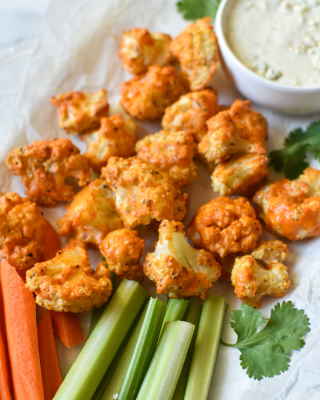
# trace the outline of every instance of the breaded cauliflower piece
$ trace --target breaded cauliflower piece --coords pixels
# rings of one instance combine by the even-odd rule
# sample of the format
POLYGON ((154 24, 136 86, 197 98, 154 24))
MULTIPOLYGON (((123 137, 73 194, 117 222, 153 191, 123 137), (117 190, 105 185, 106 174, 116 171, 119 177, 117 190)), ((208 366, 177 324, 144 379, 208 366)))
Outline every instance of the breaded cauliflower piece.
POLYGON ((234 159, 219 163, 211 176, 213 191, 223 196, 226 195, 244 195, 248 196, 253 195, 256 191, 263 183, 268 174, 267 164, 268 160, 266 156, 254 153, 255 154, 250 154, 234 159))
POLYGON ((261 114, 253 110, 250 106, 250 101, 236 100, 229 110, 220 112, 207 121, 208 133, 199 144, 199 152, 205 157, 208 162, 212 161, 216 162, 223 161, 236 154, 241 156, 244 153, 253 153, 266 154, 267 123, 261 114))
POLYGON ((288 273, 288 268, 282 264, 288 253, 287 246, 276 239, 275 241, 262 242, 258 243, 257 247, 250 254, 236 259, 234 266, 232 270, 231 279, 232 284, 235 288, 236 296, 244 302, 248 302, 249 306, 257 308, 262 304, 261 298, 266 295, 270 295, 276 297, 283 297, 292 285, 288 273), (261 260, 267 265, 264 268, 257 260, 261 260))
POLYGON ((181 193, 179 189, 172 181, 167 173, 161 171, 153 165, 144 162, 135 157, 124 159, 116 157, 112 157, 109 161, 107 166, 102 169, 101 178, 106 180, 107 183, 116 194, 116 208, 122 218, 125 227, 132 229, 141 224, 146 225, 152 224, 156 221, 161 221, 167 219, 181 221, 185 218, 187 209, 186 204, 189 195, 181 193))
POLYGON ((135 155, 135 146, 137 130, 137 124, 131 119, 124 120, 119 113, 108 118, 102 118, 100 129, 91 133, 86 134, 81 137, 87 144, 88 150, 84 155, 90 162, 91 166, 96 172, 100 172, 101 168, 106 165, 110 157, 115 156, 126 158, 135 155))
POLYGON ((181 187, 191 184, 192 181, 197 178, 196 167, 193 161, 196 148, 191 134, 181 131, 176 132, 166 131, 161 131, 155 134, 151 134, 136 143, 136 150, 138 158, 153 165, 162 171, 168 173, 173 182, 178 186, 181 187))
POLYGON ((50 103, 57 107, 59 110, 58 114, 59 120, 59 127, 63 129, 70 134, 82 134, 86 132, 99 127, 101 118, 108 116, 109 108, 109 104, 107 98, 107 92, 103 89, 102 89, 95 93, 90 93, 86 94, 82 92, 70 92, 51 98, 50 103))
POLYGON ((132 29, 123 31, 120 46, 120 51, 119 55, 123 65, 126 70, 133 74, 137 74, 144 73, 150 65, 155 65, 164 66, 169 64, 172 58, 172 55, 169 49, 169 45, 171 41, 171 37, 169 35, 161 33, 150 33, 147 29, 141 28, 134 28, 132 29))
POLYGON ((26 287, 32 292, 36 294, 36 303, 50 310, 79 313, 86 311, 93 307, 101 307, 108 299, 112 290, 112 284, 110 280, 110 274, 104 262, 98 264, 96 271, 91 268, 85 243, 79 240, 71 239, 69 244, 59 251, 54 258, 48 261, 36 264, 32 269, 27 271, 26 278, 26 287))
POLYGON ((196 22, 191 24, 177 37, 170 43, 170 49, 173 55, 179 60, 181 67, 181 76, 186 86, 192 91, 203 89, 207 86, 216 71, 218 63, 218 44, 216 36, 210 23, 210 17, 204 17, 206 18, 196 20, 196 22))
POLYGON ((189 93, 180 97, 178 101, 166 108, 165 113, 162 119, 162 126, 165 130, 176 131, 182 130, 191 134, 196 142, 199 143, 207 133, 208 129, 205 122, 214 115, 216 114, 217 103, 218 99, 215 91, 211 88, 207 88, 199 91, 189 93))
POLYGON ((0 197, 0 247, 2 257, 11 265, 16 268, 18 272, 23 274, 26 270, 32 267, 35 263, 39 261, 44 248, 43 237, 46 226, 46 222, 37 206, 27 198, 22 198, 17 194, 12 191, 0 197))
POLYGON ((13 174, 20 176, 21 181, 26 187, 26 193, 32 201, 41 206, 51 207, 55 206, 58 201, 65 201, 70 202, 74 194, 73 187, 65 183, 67 178, 72 178, 77 182, 79 186, 84 186, 90 181, 90 168, 87 159, 81 155, 79 149, 71 143, 71 140, 62 138, 64 139, 55 139, 36 141, 29 145, 20 147, 10 152, 6 161, 6 165, 13 174))
POLYGON ((193 296, 198 296, 203 299, 207 296, 209 288, 217 281, 221 274, 221 267, 212 254, 205 250, 196 250, 189 245, 185 236, 183 224, 178 222, 165 220, 160 224, 159 233, 159 240, 155 245, 155 251, 147 254, 143 263, 143 268, 145 275, 151 279, 157 286, 157 292, 160 294, 166 294, 171 298, 183 298, 193 296))
POLYGON ((236 258, 245 255, 245 253, 232 253, 225 256, 227 257, 221 258, 218 254, 216 257, 217 260, 221 266, 221 275, 220 279, 230 281, 231 279, 231 274, 236 258))
POLYGON ((259 190, 254 196, 253 201, 257 206, 258 214, 264 221, 267 229, 271 232, 287 238, 294 241, 320 235, 320 171, 309 167, 304 172, 297 180, 290 181, 286 178, 274 183, 268 184, 259 190))
POLYGON ((214 254, 218 254, 223 258, 231 253, 246 252, 254 247, 262 232, 262 226, 256 218, 254 210, 247 199, 243 197, 235 199, 223 196, 214 199, 199 208, 194 218, 187 228, 187 234, 196 247, 206 249, 214 254))
POLYGON ((115 208, 115 194, 106 184, 102 179, 96 179, 76 194, 70 204, 66 206, 66 214, 58 221, 59 235, 64 236, 72 235, 77 239, 99 246, 107 234, 112 231, 123 227, 122 221, 118 213, 115 208))
POLYGON ((122 84, 121 91, 121 98, 120 102, 123 108, 133 117, 143 120, 156 120, 162 117, 166 108, 176 101, 182 93, 183 89, 178 79, 178 76, 173 67, 162 67, 155 65, 149 67, 146 73, 134 77, 129 81, 122 84))
POLYGON ((140 261, 144 251, 144 241, 137 236, 137 232, 129 229, 119 229, 109 233, 105 238, 100 246, 100 250, 102 254, 106 259, 109 271, 112 271, 122 279, 134 280, 139 282, 143 280, 144 276, 142 267, 140 261))

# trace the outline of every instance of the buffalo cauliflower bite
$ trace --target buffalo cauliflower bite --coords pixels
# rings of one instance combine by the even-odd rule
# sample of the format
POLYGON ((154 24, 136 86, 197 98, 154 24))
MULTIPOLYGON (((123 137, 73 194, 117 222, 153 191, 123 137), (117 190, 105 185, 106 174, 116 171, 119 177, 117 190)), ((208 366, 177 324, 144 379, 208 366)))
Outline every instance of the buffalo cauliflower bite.
POLYGON ((70 92, 51 98, 50 103, 58 108, 59 126, 68 133, 77 134, 82 134, 88 131, 99 127, 101 118, 108 116, 109 108, 109 104, 107 98, 107 93, 103 88, 97 92, 85 94, 81 92, 70 92))
POLYGON ((204 248, 213 253, 223 258, 231 253, 246 252, 254 247, 262 232, 262 226, 256 218, 255 212, 246 198, 242 197, 235 199, 227 197, 219 197, 212 200, 199 208, 194 218, 187 228, 187 233, 191 240, 197 248, 204 248))
POLYGON ((218 44, 216 36, 210 23, 210 17, 204 17, 206 18, 196 20, 196 22, 191 24, 177 37, 170 43, 170 49, 173 55, 179 60, 181 67, 181 77, 188 88, 193 91, 205 88, 208 84, 213 76, 216 70, 218 62, 218 44))
POLYGON ((191 134, 181 131, 176 132, 166 131, 161 131, 155 134, 151 134, 145 137, 141 140, 137 142, 136 147, 137 157, 142 160, 151 164, 163 171, 168 173, 173 182, 180 187, 181 187, 191 184, 192 181, 197 178, 196 167, 193 161, 195 150, 195 144, 191 134))
POLYGON ((166 108, 176 101, 180 96, 183 90, 181 85, 179 82, 177 72, 171 67, 162 67, 155 65, 149 67, 146 73, 136 76, 129 81, 124 83, 121 88, 121 98, 120 102, 124 109, 133 117, 143 120, 156 120, 162 117, 166 108))
POLYGON ((79 149, 72 144, 70 139, 55 139, 36 141, 29 145, 20 147, 11 151, 7 157, 6 164, 10 171, 16 175, 19 175, 22 182, 26 187, 26 194, 37 204, 43 206, 51 207, 55 206, 58 201, 71 201, 74 194, 73 188, 65 182, 67 178, 72 178, 77 182, 79 186, 84 186, 90 181, 90 168, 87 159, 81 155, 79 149))
POLYGON ((26 278, 26 287, 36 295, 36 303, 50 310, 79 313, 86 311, 93 307, 101 307, 108 299, 112 290, 112 284, 110 280, 110 274, 104 262, 98 264, 96 271, 91 268, 86 249, 85 243, 79 240, 71 239, 69 244, 59 251, 54 258, 48 261, 36 264, 32 269, 27 271, 26 278))
POLYGON ((99 246, 106 235, 111 231, 122 228, 123 224, 121 219, 115 208, 115 193, 100 179, 96 179, 76 194, 70 204, 66 206, 66 214, 58 221, 59 235, 64 236, 72 235, 77 239, 99 246))
POLYGON ((96 172, 100 172, 101 168, 106 165, 110 157, 115 156, 126 158, 135 155, 135 147, 137 128, 136 123, 130 119, 124 120, 119 113, 108 118, 102 118, 100 129, 94 132, 87 134, 81 137, 87 144, 88 150, 84 155, 89 160, 92 167, 96 172))
POLYGON ((117 157, 112 157, 109 161, 107 166, 102 169, 101 178, 106 180, 107 183, 116 194, 116 208, 122 218, 125 227, 132 229, 141 224, 147 225, 167 219, 181 221, 185 218, 186 212, 186 203, 188 198, 188 194, 182 194, 179 189, 172 181, 167 173, 161 171, 153 165, 144 162, 135 157, 126 159, 122 159, 117 157))
POLYGON ((18 272, 23 274, 26 270, 32 267, 35 263, 39 261, 44 248, 43 237, 46 226, 46 222, 37 206, 27 198, 22 198, 17 194, 12 191, 0 197, 0 247, 2 257, 11 265, 16 268, 18 272))
POLYGON ((209 288, 217 281, 221 274, 221 267, 212 254, 205 250, 196 250, 189 245, 185 236, 183 224, 172 221, 162 221, 159 230, 159 240, 155 245, 155 251, 147 254, 143 263, 144 274, 151 279, 157 286, 157 292, 160 294, 166 294, 171 298, 183 298, 193 296, 198 296, 204 299, 207 295, 209 288))
POLYGON ((105 238, 100 246, 100 250, 102 254, 106 259, 109 271, 112 271, 122 279, 135 280, 139 282, 143 280, 144 276, 142 267, 140 261, 144 251, 144 241, 137 236, 137 232, 129 229, 119 229, 108 234, 105 238))
POLYGON ((123 65, 127 70, 133 74, 137 74, 144 73, 150 65, 155 65, 164 66, 169 64, 172 58, 172 55, 169 49, 169 45, 171 41, 171 37, 169 35, 161 33, 149 33, 148 29, 140 28, 134 28, 132 29, 123 31, 120 46, 120 52, 119 54, 123 65))
POLYGON ((244 302, 247 302, 249 306, 258 308, 262 305, 261 298, 266 295, 270 295, 276 297, 280 297, 284 296, 291 286, 291 282, 288 273, 288 268, 282 264, 288 253, 287 246, 281 242, 276 240, 274 241, 262 242, 258 243, 257 247, 248 255, 237 258, 233 267, 231 277, 231 282, 235 289, 236 296, 244 302), (263 266, 257 261, 261 260, 265 263, 266 267, 263 266))
POLYGON ((257 206, 258 214, 264 221, 268 230, 286 238, 294 241, 320 235, 320 171, 314 169, 309 166, 297 180, 290 181, 286 178, 274 183, 268 184, 259 190, 254 196, 253 201, 257 206))
POLYGON ((162 119, 162 126, 165 130, 176 131, 182 130, 191 134, 196 142, 199 143, 207 133, 206 121, 214 115, 216 114, 217 100, 216 92, 210 88, 205 88, 207 89, 189 93, 180 97, 178 101, 166 108, 165 113, 162 119))

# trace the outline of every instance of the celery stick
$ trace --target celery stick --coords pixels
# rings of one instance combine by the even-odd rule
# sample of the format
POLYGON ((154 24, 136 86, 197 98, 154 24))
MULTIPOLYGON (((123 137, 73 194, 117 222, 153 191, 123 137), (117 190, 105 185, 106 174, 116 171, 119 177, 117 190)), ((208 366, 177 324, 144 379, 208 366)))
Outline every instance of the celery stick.
POLYGON ((185 395, 186 387, 188 379, 190 367, 192 359, 197 332, 202 308, 201 304, 193 301, 190 301, 185 315, 184 320, 195 325, 195 328, 190 346, 179 378, 172 400, 183 400, 185 395))
POLYGON ((213 374, 217 358, 221 334, 226 307, 225 298, 213 295, 209 295, 205 300, 203 304, 195 346, 190 369, 184 400, 207 400, 213 374))
POLYGON ((170 299, 168 303, 162 325, 159 337, 158 342, 159 343, 161 333, 166 322, 173 321, 182 320, 188 305, 188 301, 187 300, 179 299, 170 299))
MULTIPOLYGON (((194 330, 194 325, 183 321, 175 321, 173 322, 167 322, 164 326, 159 344, 156 350, 140 390, 136 400, 171 400, 187 354, 194 330)), ((198 398, 196 396, 193 400, 198 398)))
POLYGON ((104 312, 96 327, 89 338, 54 397, 55 400, 77 400, 90 399, 97 388, 99 383, 114 357, 131 325, 142 306, 148 297, 147 293, 138 283, 133 281, 123 280, 104 312))

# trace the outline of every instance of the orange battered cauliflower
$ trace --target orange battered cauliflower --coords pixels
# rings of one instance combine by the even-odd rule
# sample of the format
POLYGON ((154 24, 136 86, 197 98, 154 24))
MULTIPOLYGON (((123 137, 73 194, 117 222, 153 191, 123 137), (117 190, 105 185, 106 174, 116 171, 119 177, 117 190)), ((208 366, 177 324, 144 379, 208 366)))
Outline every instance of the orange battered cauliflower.
POLYGON ((123 224, 121 219, 115 208, 115 193, 100 179, 96 179, 76 194, 70 204, 66 206, 67 210, 65 216, 58 221, 59 235, 64 236, 72 235, 77 239, 99 246, 106 235, 111 231, 122 228, 123 224))
POLYGON ((186 212, 186 203, 188 198, 188 194, 182 194, 179 189, 172 181, 167 173, 161 171, 152 165, 144 162, 135 157, 124 159, 116 157, 111 157, 107 166, 102 169, 101 178, 106 180, 107 183, 116 194, 116 208, 123 220, 125 227, 132 229, 138 225, 147 225, 166 219, 181 221, 185 218, 186 212))
POLYGON ((144 274, 151 279, 157 286, 157 292, 160 294, 166 294, 171 298, 181 298, 193 296, 198 296, 203 299, 207 296, 209 288, 217 281, 221 274, 221 267, 212 254, 205 250, 196 250, 189 245, 185 236, 183 224, 175 221, 164 221, 160 224, 159 233, 159 240, 155 245, 155 251, 147 254, 143 263, 144 274))
POLYGON ((258 214, 264 221, 268 230, 281 236, 294 241, 320 235, 320 171, 309 167, 304 172, 297 180, 290 181, 287 179, 283 179, 275 183, 268 184, 259 190, 254 196, 253 201, 257 206, 258 214))
POLYGON ((150 65, 155 65, 164 66, 169 64, 172 58, 172 55, 169 49, 169 45, 171 41, 171 37, 169 35, 161 33, 149 33, 148 29, 140 28, 134 28, 132 29, 123 31, 120 46, 120 51, 119 55, 123 65, 127 70, 133 74, 137 74, 144 73, 150 65))
POLYGON ((59 126, 68 133, 77 134, 82 134, 90 130, 98 128, 100 124, 100 119, 108 116, 109 108, 109 104, 107 98, 107 93, 103 88, 97 92, 85 94, 82 92, 70 92, 51 98, 50 103, 57 107, 59 110, 58 117, 59 115, 59 126))
POLYGON ((180 187, 181 187, 191 184, 192 181, 197 178, 196 167, 193 161, 196 147, 191 134, 181 131, 176 132, 166 131, 161 131, 155 134, 151 134, 136 143, 136 150, 138 158, 153 165, 163 172, 167 172, 174 183, 180 187))
POLYGON ((141 120, 156 120, 162 117, 166 108, 176 101, 182 93, 183 88, 179 82, 177 72, 171 67, 162 67, 154 65, 149 67, 146 73, 136 76, 129 81, 124 83, 121 88, 121 98, 120 102, 124 109, 132 116, 141 120))
POLYGON ((119 229, 109 233, 105 238, 100 246, 100 250, 102 254, 106 259, 109 271, 112 271, 122 279, 135 280, 139 282, 143 280, 144 276, 140 261, 144 251, 144 241, 137 236, 137 232, 129 229, 119 229))
POLYGON ((36 303, 50 310, 59 311, 72 312, 76 313, 86 311, 93 307, 101 307, 108 299, 112 290, 112 284, 110 280, 110 274, 104 262, 98 264, 96 271, 91 268, 86 249, 85 243, 79 240, 71 239, 69 244, 59 251, 53 259, 48 261, 36 264, 32 269, 27 271, 26 278, 26 287, 32 292, 36 294, 36 303))
POLYGON ((218 254, 223 258, 231 253, 246 252, 254 247, 262 232, 262 226, 256 218, 255 212, 246 198, 242 197, 235 199, 227 197, 219 197, 212 200, 199 208, 194 218, 187 228, 187 233, 191 240, 197 248, 204 248, 214 254, 218 254))
POLYGON ((210 17, 204 17, 206 18, 196 20, 196 22, 191 24, 177 37, 170 43, 170 49, 173 55, 179 60, 181 67, 181 76, 186 86, 192 91, 205 88, 208 84, 216 71, 218 62, 218 44, 216 36, 210 23, 210 17))
POLYGON ((43 206, 51 207, 55 206, 58 201, 71 201, 74 194, 73 188, 65 182, 67 178, 71 177, 77 182, 79 186, 84 186, 89 182, 90 176, 90 171, 89 164, 86 158, 80 154, 79 149, 71 143, 70 139, 52 139, 46 140, 36 141, 29 145, 20 147, 10 152, 6 161, 6 164, 10 171, 19 176, 22 182, 26 187, 26 194, 37 204, 43 206))

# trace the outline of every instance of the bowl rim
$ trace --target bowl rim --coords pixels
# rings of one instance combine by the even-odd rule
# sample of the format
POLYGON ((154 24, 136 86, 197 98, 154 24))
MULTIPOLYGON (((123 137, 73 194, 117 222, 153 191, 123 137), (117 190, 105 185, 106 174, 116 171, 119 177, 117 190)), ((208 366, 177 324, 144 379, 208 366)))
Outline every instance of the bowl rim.
POLYGON ((251 79, 262 85, 269 86, 270 89, 276 89, 283 92, 300 94, 303 93, 312 93, 320 91, 320 86, 310 87, 298 87, 280 84, 273 81, 267 79, 261 76, 254 72, 243 64, 235 55, 231 49, 225 36, 222 22, 225 16, 227 4, 237 0, 222 0, 217 13, 215 23, 215 29, 218 39, 220 50, 223 55, 223 51, 227 51, 228 55, 241 71, 251 79))

